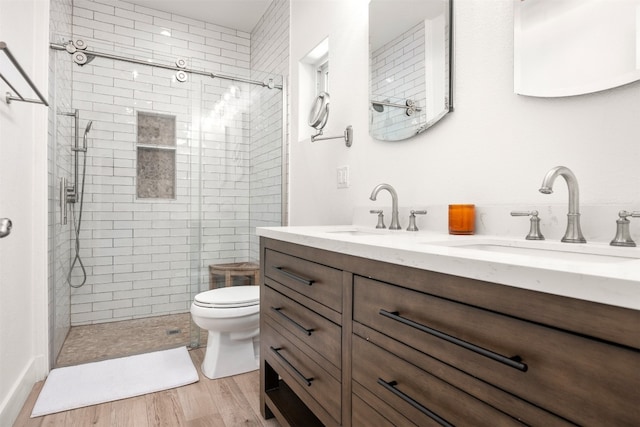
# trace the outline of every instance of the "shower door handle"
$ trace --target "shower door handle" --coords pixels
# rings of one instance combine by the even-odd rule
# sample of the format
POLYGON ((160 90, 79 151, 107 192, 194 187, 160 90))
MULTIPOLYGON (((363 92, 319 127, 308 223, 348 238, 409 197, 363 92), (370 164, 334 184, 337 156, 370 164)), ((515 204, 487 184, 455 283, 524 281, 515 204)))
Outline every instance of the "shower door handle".
POLYGON ((8 218, 1 218, 0 221, 0 238, 3 238, 9 235, 11 231, 12 227, 12 223, 10 219, 8 218))

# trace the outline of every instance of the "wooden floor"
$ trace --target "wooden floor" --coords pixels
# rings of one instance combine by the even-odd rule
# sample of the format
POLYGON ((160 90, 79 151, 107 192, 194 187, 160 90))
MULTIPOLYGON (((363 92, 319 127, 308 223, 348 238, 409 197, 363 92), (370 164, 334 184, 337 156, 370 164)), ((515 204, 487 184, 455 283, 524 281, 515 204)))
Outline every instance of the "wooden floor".
POLYGON ((200 381, 186 386, 146 395, 35 418, 29 418, 43 382, 39 382, 35 385, 16 422, 13 427, 40 427, 49 426, 72 427, 99 426, 110 427, 150 427, 154 426, 179 427, 193 427, 280 426, 275 419, 264 420, 260 414, 259 405, 259 371, 215 380, 210 380, 202 375, 200 368, 205 348, 189 351, 200 376, 200 381))

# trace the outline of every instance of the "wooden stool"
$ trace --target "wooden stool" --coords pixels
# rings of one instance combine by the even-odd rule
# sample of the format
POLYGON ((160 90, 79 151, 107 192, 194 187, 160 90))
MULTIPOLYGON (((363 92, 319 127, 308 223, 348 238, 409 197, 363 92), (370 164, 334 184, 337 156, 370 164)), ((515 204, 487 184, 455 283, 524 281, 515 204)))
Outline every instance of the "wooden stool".
POLYGON ((228 287, 233 285, 233 277, 238 277, 243 276, 248 277, 252 285, 260 285, 259 276, 259 265, 254 263, 246 262, 242 262, 240 263, 216 264, 209 265, 210 289, 214 289, 216 282, 215 276, 224 276, 225 280, 224 286, 228 287))

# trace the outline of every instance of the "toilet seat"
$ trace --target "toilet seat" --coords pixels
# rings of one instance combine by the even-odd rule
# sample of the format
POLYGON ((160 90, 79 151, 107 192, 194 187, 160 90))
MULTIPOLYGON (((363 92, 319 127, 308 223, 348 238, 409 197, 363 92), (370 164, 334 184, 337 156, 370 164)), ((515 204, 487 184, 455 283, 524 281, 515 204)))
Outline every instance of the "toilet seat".
POLYGON ((197 294, 194 299, 194 305, 205 308, 222 309, 229 309, 247 307, 259 305, 259 286, 250 285, 246 286, 236 286, 214 289, 197 294))

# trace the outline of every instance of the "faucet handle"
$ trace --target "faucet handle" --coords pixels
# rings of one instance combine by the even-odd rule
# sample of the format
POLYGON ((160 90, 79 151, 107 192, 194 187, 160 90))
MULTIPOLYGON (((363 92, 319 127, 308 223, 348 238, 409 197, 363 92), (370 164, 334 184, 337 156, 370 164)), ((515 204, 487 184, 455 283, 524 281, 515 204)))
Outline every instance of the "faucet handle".
POLYGON ((423 215, 427 213, 427 211, 425 210, 411 210, 410 213, 409 221, 409 225, 407 229, 407 231, 418 231, 418 229, 416 225, 416 219, 415 215, 423 215))
POLYGON ((510 216, 530 216, 530 229, 528 235, 526 236, 526 240, 543 240, 545 239, 540 230, 540 219, 537 214, 539 214, 537 210, 533 210, 531 211, 512 211, 510 216))
POLYGON ((384 219, 383 210, 370 210, 370 213, 373 214, 378 214, 378 222, 376 226, 376 229, 385 229, 386 227, 384 223, 384 219))
POLYGON ((620 219, 627 219, 627 217, 640 217, 640 211, 633 211, 631 212, 623 210, 619 212, 619 215, 620 219))
POLYGON ((640 211, 635 211, 631 212, 623 210, 619 212, 619 218, 616 222, 617 226, 616 230, 616 234, 614 238, 610 243, 611 247, 612 246, 636 247, 636 244, 630 236, 629 227, 630 221, 626 218, 631 217, 640 217, 640 211))

